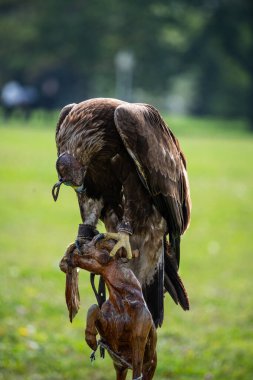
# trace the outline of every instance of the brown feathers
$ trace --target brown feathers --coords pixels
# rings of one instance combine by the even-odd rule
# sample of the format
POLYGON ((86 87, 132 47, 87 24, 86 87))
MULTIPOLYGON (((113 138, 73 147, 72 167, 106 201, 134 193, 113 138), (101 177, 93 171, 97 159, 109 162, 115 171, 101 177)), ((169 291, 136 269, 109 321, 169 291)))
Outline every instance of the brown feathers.
MULTIPOLYGON (((182 293, 182 297, 177 293, 177 300, 186 309, 187 303, 181 283, 174 273, 178 269, 180 257, 180 237, 189 226, 191 205, 188 179, 186 169, 186 161, 177 139, 166 125, 159 113, 154 107, 146 104, 131 104, 115 99, 107 99, 99 98, 85 101, 63 109, 57 126, 56 139, 58 154, 71 158, 71 169, 66 172, 77 173, 64 179, 64 183, 75 188, 77 195, 83 223, 95 227, 99 219, 103 221, 107 230, 111 232, 117 232, 122 221, 128 223, 134 233, 130 238, 131 249, 140 251, 139 257, 130 261, 128 265, 133 271, 143 286, 152 284, 163 252, 162 245, 165 236, 169 234, 170 248, 170 254, 176 266, 170 271, 171 262, 160 268, 161 272, 157 279, 158 283, 157 290, 161 299, 163 288, 163 273, 164 267, 172 284, 171 288, 171 295, 176 299, 175 292, 182 293)), ((58 167, 58 177, 62 177, 58 167)))

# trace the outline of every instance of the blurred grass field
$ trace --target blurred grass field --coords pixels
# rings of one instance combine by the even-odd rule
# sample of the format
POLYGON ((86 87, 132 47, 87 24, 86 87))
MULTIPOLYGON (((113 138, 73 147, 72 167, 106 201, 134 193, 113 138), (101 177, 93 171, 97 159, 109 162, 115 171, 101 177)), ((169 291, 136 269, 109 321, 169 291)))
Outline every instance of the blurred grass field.
MULTIPOLYGON (((186 118, 169 118, 169 125, 176 133, 187 156, 193 206, 191 226, 183 238, 180 272, 191 299, 191 312, 184 312, 166 297, 164 326, 159 330, 158 351, 158 364, 155 379, 203 380, 251 380, 253 376, 253 299, 252 295, 253 251, 253 169, 253 136, 248 133, 244 122, 186 118)), ((0 189, 1 203, 0 215, 1 279, 0 294, 0 380, 41 380, 80 379, 107 380, 114 378, 114 370, 107 354, 104 361, 98 357, 93 365, 89 360, 90 350, 84 342, 84 324, 87 308, 95 301, 89 285, 88 274, 81 272, 79 281, 82 306, 72 325, 68 321, 68 316, 64 298, 65 278, 57 266, 68 244, 74 240, 80 218, 74 192, 68 188, 62 188, 58 202, 54 204, 50 190, 56 179, 55 165, 56 153, 54 139, 55 114, 33 116, 28 122, 20 118, 14 118, 5 123, 1 119, 0 160, 0 189)))

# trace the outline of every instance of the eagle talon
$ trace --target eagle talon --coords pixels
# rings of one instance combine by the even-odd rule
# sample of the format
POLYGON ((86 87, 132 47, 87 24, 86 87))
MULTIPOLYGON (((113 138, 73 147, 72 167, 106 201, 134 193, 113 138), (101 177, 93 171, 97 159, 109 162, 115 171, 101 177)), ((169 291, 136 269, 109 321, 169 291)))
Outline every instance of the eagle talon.
POLYGON ((104 239, 105 239, 105 234, 104 233, 100 233, 96 235, 93 239, 94 245, 96 245, 96 243, 104 239))
POLYGON ((75 246, 78 251, 78 254, 81 254, 81 247, 79 242, 77 238, 75 241, 75 246))
POLYGON ((111 240, 116 240, 117 242, 113 248, 110 253, 110 256, 113 257, 115 256, 117 252, 120 248, 124 248, 126 252, 127 256, 126 256, 128 260, 132 259, 132 257, 133 257, 129 239, 129 234, 122 232, 115 233, 107 232, 109 233, 102 234, 100 235, 104 235, 104 240, 108 240, 113 239, 111 240))

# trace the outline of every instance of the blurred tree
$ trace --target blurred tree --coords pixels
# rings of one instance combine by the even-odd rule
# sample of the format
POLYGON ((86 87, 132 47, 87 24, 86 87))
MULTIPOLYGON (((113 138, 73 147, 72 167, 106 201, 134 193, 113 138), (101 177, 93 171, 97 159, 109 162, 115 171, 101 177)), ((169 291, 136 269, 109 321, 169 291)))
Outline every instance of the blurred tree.
POLYGON ((209 16, 207 21, 204 25, 202 31, 196 38, 192 40, 188 48, 187 57, 191 64, 198 68, 198 75, 197 86, 199 95, 198 100, 193 109, 195 113, 202 114, 217 114, 225 116, 237 116, 246 115, 250 120, 253 127, 253 28, 253 5, 252 1, 244 0, 233 0, 225 1, 210 1, 205 3, 209 16))
POLYGON ((135 58, 134 86, 155 95, 162 94, 166 95, 172 89, 171 85, 186 73, 195 85, 195 96, 192 95, 192 111, 198 114, 213 114, 233 117, 246 115, 253 122, 253 74, 252 61, 253 20, 251 0, 155 0, 130 0, 126 2, 122 0, 76 0, 72 3, 68 0, 45 0, 41 3, 30 0, 0 0, 0 31, 1 35, 0 50, 1 72, 0 87, 7 81, 15 79, 24 84, 35 84, 45 95, 47 105, 56 106, 94 96, 114 96, 115 80, 115 57, 118 51, 131 51, 135 58), (53 104, 53 93, 57 101, 53 104))

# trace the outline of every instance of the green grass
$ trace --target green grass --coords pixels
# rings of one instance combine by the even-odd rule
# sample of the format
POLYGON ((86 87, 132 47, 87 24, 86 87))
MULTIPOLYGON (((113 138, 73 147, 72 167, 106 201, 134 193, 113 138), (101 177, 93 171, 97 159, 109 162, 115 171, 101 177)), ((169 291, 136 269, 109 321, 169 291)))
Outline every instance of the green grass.
MULTIPOLYGON (((191 311, 185 313, 166 296, 165 325, 159 330, 158 353, 158 364, 155 379, 203 380, 251 380, 253 372, 253 298, 251 293, 253 262, 252 234, 253 196, 253 136, 247 133, 245 123, 225 121, 170 118, 170 128, 176 131, 187 157, 192 194, 193 208, 191 226, 183 238, 181 272, 191 300, 191 311)), ((56 182, 54 132, 55 114, 28 121, 16 118, 2 124, 0 146, 0 189, 1 203, 0 215, 1 279, 0 294, 0 379, 8 380, 13 379, 38 380, 81 379, 105 380, 115 378, 112 364, 107 354, 105 360, 98 358, 92 366, 89 361, 90 351, 83 340, 84 322, 87 309, 94 301, 86 272, 81 272, 80 287, 82 306, 72 325, 68 321, 64 298, 65 276, 57 267, 68 243, 74 240, 80 218, 75 196, 71 189, 62 189, 58 202, 54 203, 51 196, 51 187, 56 182)))

